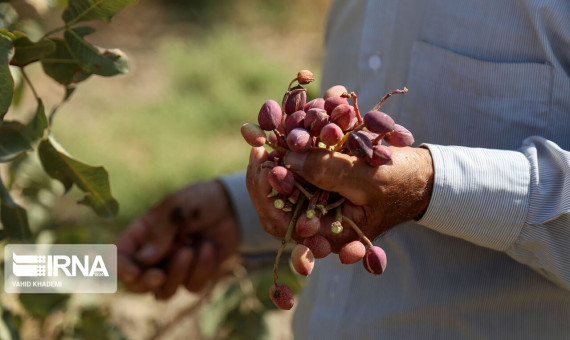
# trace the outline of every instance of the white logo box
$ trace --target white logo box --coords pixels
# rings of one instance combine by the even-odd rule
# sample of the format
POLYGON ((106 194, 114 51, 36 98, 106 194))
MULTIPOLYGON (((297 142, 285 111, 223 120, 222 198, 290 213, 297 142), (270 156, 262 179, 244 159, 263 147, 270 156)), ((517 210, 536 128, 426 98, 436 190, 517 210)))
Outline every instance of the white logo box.
POLYGON ((7 244, 4 249, 4 291, 8 293, 115 293, 117 289, 117 250, 115 245, 111 244, 7 244))

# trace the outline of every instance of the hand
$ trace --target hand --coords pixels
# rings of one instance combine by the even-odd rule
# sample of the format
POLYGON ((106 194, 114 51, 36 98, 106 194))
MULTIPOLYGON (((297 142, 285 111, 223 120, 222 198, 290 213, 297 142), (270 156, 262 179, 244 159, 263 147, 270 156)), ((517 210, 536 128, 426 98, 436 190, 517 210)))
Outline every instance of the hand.
MULTIPOLYGON (((368 238, 372 240, 395 225, 420 215, 427 209, 433 185, 433 169, 431 155, 428 149, 407 147, 403 148, 392 148, 392 163, 378 167, 372 167, 355 157, 319 148, 315 148, 303 153, 289 152, 284 158, 285 165, 312 184, 322 189, 338 193, 348 199, 342 206, 342 213, 354 221, 368 238)), ((277 209, 272 205, 275 198, 268 198, 267 194, 272 190, 267 180, 269 168, 261 168, 261 164, 268 158, 265 148, 252 148, 246 179, 247 187, 264 229, 275 236, 283 238, 292 215, 277 209)), ((330 226, 334 219, 334 213, 330 212, 323 217, 319 233, 327 238, 332 246, 333 252, 337 252, 342 245, 358 237, 349 225, 343 223, 343 231, 339 234, 332 233, 330 226)), ((293 238, 301 242, 299 237, 293 233, 293 238)))
POLYGON ((167 196, 158 204, 132 223, 117 240, 118 258, 118 275, 128 289, 134 292, 153 292, 157 298, 166 299, 174 294, 179 285, 183 285, 189 290, 195 292, 200 290, 216 277, 220 264, 236 250, 240 240, 238 225, 223 186, 217 181, 197 183, 167 196))

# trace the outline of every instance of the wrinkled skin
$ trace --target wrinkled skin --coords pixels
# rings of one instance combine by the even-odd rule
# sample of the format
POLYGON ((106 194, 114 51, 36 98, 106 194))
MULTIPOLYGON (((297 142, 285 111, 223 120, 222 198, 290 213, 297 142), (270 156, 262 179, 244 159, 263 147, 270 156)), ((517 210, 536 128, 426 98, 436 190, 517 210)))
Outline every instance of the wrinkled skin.
MULTIPOLYGON (((433 167, 429 149, 406 147, 404 148, 392 148, 392 162, 379 167, 372 167, 355 157, 321 148, 314 148, 305 153, 288 153, 284 159, 285 165, 312 184, 322 189, 339 193, 348 199, 342 206, 342 214, 352 219, 369 239, 373 239, 399 223, 409 220, 421 214, 426 210, 430 200, 433 183, 433 167)), ((292 214, 277 210, 273 205, 274 198, 268 198, 267 194, 272 190, 266 178, 269 169, 260 167, 267 158, 267 151, 262 147, 251 150, 246 180, 247 187, 264 229, 271 234, 281 238, 285 236, 292 214)), ((343 223, 343 231, 337 235, 330 230, 330 225, 334 220, 334 212, 330 212, 324 216, 319 233, 329 240, 335 253, 346 243, 357 238, 356 232, 347 224, 343 223)), ((299 242, 303 240, 293 232, 293 238, 299 242)))
MULTIPOLYGON (((116 243, 118 251, 118 276, 130 291, 141 293, 151 292, 159 299, 169 299, 181 285, 190 291, 197 292, 216 279, 222 262, 235 252, 240 242, 240 234, 235 216, 226 193, 218 181, 197 183, 169 195, 131 224, 121 235, 116 243)), ((399 223, 417 216, 426 210, 430 198, 433 182, 433 172, 429 150, 413 148, 393 148, 392 162, 377 168, 370 166, 354 157, 321 149, 313 149, 304 154, 290 153, 284 159, 294 172, 323 189, 340 193, 349 200, 343 204, 342 213, 354 220, 371 240, 399 223)), ((284 237, 292 214, 273 208, 273 198, 266 198, 271 189, 267 179, 268 168, 259 167, 269 156, 264 148, 252 148, 246 182, 252 200, 265 230, 278 237, 284 237)), ((338 252, 342 245, 358 237, 345 222, 343 231, 339 234, 332 233, 329 227, 334 219, 334 214, 330 213, 325 216, 319 233, 328 239, 334 252, 338 252)), ((302 241, 297 235, 293 234, 294 239, 302 241)))
POLYGON ((158 299, 166 299, 171 297, 181 284, 194 293, 200 291, 210 282, 216 279, 221 263, 237 250, 240 240, 239 229, 227 196, 221 183, 214 181, 196 183, 167 196, 160 202, 136 220, 121 234, 116 243, 118 251, 118 275, 129 291, 140 293, 153 292, 158 299))

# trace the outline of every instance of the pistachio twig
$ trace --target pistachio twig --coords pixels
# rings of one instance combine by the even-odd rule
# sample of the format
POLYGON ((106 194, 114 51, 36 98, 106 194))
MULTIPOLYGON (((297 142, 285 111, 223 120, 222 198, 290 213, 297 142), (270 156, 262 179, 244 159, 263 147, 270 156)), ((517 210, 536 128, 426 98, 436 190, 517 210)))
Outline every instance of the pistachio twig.
POLYGON ((287 232, 284 239, 282 241, 275 260, 273 270, 274 283, 276 287, 278 278, 277 271, 280 259, 281 256, 287 244, 290 241, 292 234, 294 228, 297 220, 305 199, 302 195, 299 202, 296 206, 288 226, 287 232))
POLYGON ((296 188, 308 199, 312 199, 313 196, 314 195, 309 192, 308 192, 296 179, 294 183, 296 188))
POLYGON ((388 93, 380 99, 380 101, 373 107, 372 111, 377 110, 382 106, 389 97, 395 94, 402 94, 408 92, 408 90, 405 86, 403 90, 397 89, 388 93))
POLYGON ((374 246, 373 245, 369 239, 365 236, 361 230, 356 224, 356 223, 346 216, 343 215, 343 221, 347 222, 355 231, 361 240, 365 243, 370 247, 374 246))
POLYGON ((331 210, 336 208, 343 204, 346 200, 346 198, 345 197, 341 197, 340 199, 332 203, 328 204, 325 208, 327 210, 331 210))
POLYGON ((354 109, 358 122, 358 124, 361 124, 363 121, 361 114, 360 114, 357 102, 357 95, 354 93, 356 92, 351 92, 350 95, 353 101, 353 105, 354 109))

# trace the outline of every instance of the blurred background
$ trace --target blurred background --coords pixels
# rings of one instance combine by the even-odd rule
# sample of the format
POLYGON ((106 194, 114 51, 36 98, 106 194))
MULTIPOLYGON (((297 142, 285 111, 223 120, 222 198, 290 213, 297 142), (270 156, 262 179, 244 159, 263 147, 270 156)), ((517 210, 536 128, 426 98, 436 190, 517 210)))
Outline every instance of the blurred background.
MULTIPOLYGON (((260 105, 270 98, 280 100, 289 83, 301 68, 315 72, 317 82, 308 86, 309 96, 319 95, 320 62, 323 52, 323 32, 330 0, 232 0, 142 0, 122 10, 110 23, 88 22, 98 30, 87 38, 91 43, 106 48, 119 48, 129 57, 130 73, 109 78, 94 76, 79 84, 71 99, 61 106, 53 122, 53 133, 58 142, 75 158, 91 165, 102 165, 109 171, 112 194, 120 203, 120 214, 110 221, 98 217, 89 209, 76 203, 83 193, 73 190, 64 195, 63 187, 35 169, 32 161, 23 168, 21 178, 35 200, 24 201, 37 242, 72 243, 113 243, 118 234, 134 219, 170 192, 194 182, 245 169, 250 148, 242 139, 239 129, 244 122, 255 122, 260 105)), ((236 258, 228 265, 227 278, 211 289, 197 295, 180 290, 170 301, 157 301, 150 295, 130 294, 120 287, 117 294, 54 295, 24 294, 20 296, 1 292, 3 317, 0 326, 0 335, 24 339, 290 339, 291 312, 277 312, 268 297, 272 256, 269 262, 236 258)), ((67 1, 45 0, 10 1, 17 11, 22 28, 31 38, 61 25, 61 12, 67 1)), ((43 74, 40 65, 31 65, 26 69, 48 111, 58 104, 64 94, 64 88, 43 74)), ((35 101, 30 91, 24 87, 19 102, 10 109, 6 118, 21 120, 35 108, 35 101)), ((288 271, 282 275, 297 291, 303 285, 302 279, 288 271)))

